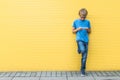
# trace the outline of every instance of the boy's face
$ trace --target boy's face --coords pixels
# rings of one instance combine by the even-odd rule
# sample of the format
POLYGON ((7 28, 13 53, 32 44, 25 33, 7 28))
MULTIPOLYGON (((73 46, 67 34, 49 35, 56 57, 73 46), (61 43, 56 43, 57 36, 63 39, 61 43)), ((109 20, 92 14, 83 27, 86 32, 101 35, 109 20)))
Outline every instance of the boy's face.
POLYGON ((85 20, 86 16, 80 15, 80 19, 82 20, 85 20))
POLYGON ((80 16, 81 20, 85 20, 85 17, 81 17, 80 16))

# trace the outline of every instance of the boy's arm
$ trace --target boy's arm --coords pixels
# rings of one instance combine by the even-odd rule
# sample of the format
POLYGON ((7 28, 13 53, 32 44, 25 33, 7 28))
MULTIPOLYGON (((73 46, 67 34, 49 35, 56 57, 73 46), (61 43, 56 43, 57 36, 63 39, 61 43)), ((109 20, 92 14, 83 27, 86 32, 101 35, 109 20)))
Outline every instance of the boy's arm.
POLYGON ((72 32, 75 33, 83 28, 80 27, 76 29, 73 27, 72 32))
POLYGON ((90 20, 88 23, 88 28, 86 29, 88 33, 91 33, 91 29, 90 20))
POLYGON ((91 28, 86 28, 85 31, 86 29, 88 33, 91 33, 91 28))
POLYGON ((91 28, 90 28, 87 30, 89 34, 90 32, 91 34, 91 28))

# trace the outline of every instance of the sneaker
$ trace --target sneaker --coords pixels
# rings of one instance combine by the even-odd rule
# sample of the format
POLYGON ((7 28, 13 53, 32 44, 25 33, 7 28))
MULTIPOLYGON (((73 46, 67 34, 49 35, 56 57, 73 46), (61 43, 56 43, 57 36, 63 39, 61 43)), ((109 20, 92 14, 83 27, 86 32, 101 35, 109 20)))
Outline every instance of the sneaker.
POLYGON ((81 73, 81 77, 85 77, 86 75, 81 73))
POLYGON ((81 77, 87 76, 86 75, 86 74, 85 70, 81 70, 81 77))
POLYGON ((79 50, 77 50, 78 54, 81 54, 81 51, 79 50))

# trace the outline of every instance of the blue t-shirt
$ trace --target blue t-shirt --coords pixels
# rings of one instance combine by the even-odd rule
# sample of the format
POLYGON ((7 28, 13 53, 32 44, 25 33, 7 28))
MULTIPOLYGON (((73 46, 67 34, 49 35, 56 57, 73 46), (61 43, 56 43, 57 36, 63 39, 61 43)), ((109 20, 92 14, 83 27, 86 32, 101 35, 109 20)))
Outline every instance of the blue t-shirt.
MULTIPOLYGON (((90 28, 91 26, 90 25, 90 21, 88 20, 82 20, 78 19, 74 21, 72 26, 76 29, 80 27, 84 28, 85 27, 90 28)), ((76 32, 76 41, 82 40, 80 41, 88 42, 89 40, 88 34, 87 30, 80 30, 76 32)))

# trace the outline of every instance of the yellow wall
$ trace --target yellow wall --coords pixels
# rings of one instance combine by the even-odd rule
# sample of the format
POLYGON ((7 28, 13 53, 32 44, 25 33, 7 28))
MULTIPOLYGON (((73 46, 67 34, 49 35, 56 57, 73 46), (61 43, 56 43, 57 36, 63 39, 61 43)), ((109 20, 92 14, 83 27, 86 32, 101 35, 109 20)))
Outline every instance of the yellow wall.
POLYGON ((68 71, 71 70, 80 70, 80 63, 81 55, 78 55, 76 49, 77 51, 77 46, 75 40, 75 35, 72 34, 72 22, 77 18, 79 18, 78 13, 79 9, 84 7, 88 9, 89 13, 88 17, 87 17, 91 22, 92 29, 92 33, 90 35, 89 52, 87 64, 87 70, 120 70, 120 36, 119 38, 120 30, 120 9, 119 11, 120 4, 120 0, 0 0, 0 71, 34 71, 57 70, 57 71, 62 70, 68 71))

